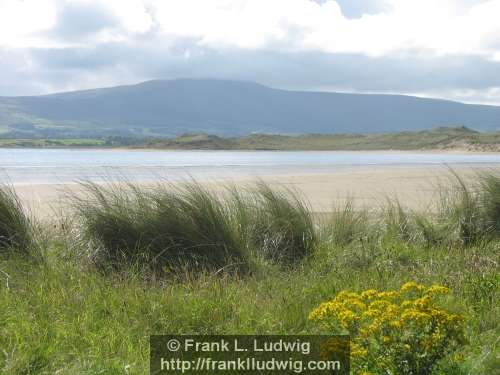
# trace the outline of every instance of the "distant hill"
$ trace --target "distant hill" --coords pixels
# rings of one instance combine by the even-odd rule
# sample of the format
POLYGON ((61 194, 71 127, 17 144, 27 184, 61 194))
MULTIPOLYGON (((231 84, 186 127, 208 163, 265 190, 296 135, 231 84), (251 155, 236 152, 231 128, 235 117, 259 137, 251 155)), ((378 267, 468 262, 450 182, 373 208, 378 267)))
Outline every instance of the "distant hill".
MULTIPOLYGON (((464 127, 455 128, 439 128, 414 132, 402 132, 359 134, 306 134, 297 136, 254 134, 241 137, 232 137, 228 138, 202 134, 190 134, 168 139, 152 139, 129 144, 130 147, 165 149, 199 149, 222 150, 286 150, 290 151, 307 150, 350 150, 354 151, 369 150, 448 150, 486 152, 500 152, 500 132, 493 133, 477 132, 464 127)), ((126 144, 117 139, 108 139, 107 144, 113 146, 121 146, 126 144)))
POLYGON ((145 149, 190 150, 272 150, 293 151, 308 150, 325 151, 400 150, 444 150, 484 152, 500 152, 500 132, 479 132, 463 127, 447 127, 413 132, 401 132, 358 134, 306 134, 300 135, 252 134, 239 137, 224 137, 200 133, 196 134, 185 134, 175 137, 148 138, 126 137, 115 136, 104 139, 10 139, 0 138, 0 148, 10 147, 47 148, 122 148, 145 149))
POLYGON ((42 96, 0 97, 0 130, 4 137, 18 138, 41 137, 168 136, 200 132, 217 135, 240 135, 252 133, 298 134, 311 133, 366 133, 400 131, 416 131, 442 126, 453 126, 462 125, 475 130, 490 131, 500 130, 500 106, 471 105, 450 101, 395 95, 355 94, 294 91, 275 89, 254 83, 233 81, 191 79, 149 81, 135 85, 70 92, 42 96))

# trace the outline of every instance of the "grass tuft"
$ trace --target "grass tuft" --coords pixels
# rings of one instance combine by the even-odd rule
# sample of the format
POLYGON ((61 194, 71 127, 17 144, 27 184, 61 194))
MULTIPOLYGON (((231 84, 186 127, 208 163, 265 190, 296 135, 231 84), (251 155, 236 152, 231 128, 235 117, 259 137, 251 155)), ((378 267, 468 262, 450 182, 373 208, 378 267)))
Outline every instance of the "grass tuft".
POLYGON ((74 197, 74 204, 81 219, 83 237, 91 249, 96 249, 90 256, 100 268, 115 269, 125 266, 145 266, 147 270, 157 273, 167 272, 180 273, 201 270, 240 272, 248 270, 245 247, 231 221, 231 217, 224 203, 216 196, 196 183, 185 184, 179 187, 159 185, 149 189, 130 184, 105 187, 87 182, 83 186, 89 195, 83 199, 74 197))
POLYGON ((487 225, 487 229, 497 236, 500 235, 500 176, 494 173, 491 173, 480 176, 480 202, 484 210, 484 215, 487 225))
POLYGON ((316 229, 307 203, 294 191, 287 189, 274 189, 260 181, 251 191, 246 203, 247 214, 241 211, 245 206, 240 199, 240 218, 244 220, 242 224, 247 226, 247 234, 257 251, 265 258, 284 265, 292 265, 297 263, 312 254, 317 243, 316 229))
POLYGON ((355 210, 352 200, 347 200, 343 207, 333 211, 330 220, 328 220, 325 230, 326 237, 330 243, 337 245, 347 245, 358 239, 360 239, 367 234, 368 228, 368 213, 364 210, 355 210))
POLYGON ((385 225, 386 237, 393 239, 397 239, 406 242, 412 242, 416 240, 415 230, 415 226, 412 218, 412 214, 403 207, 398 199, 392 200, 388 199, 387 204, 383 209, 383 213, 382 217, 385 225))
POLYGON ((23 256, 34 256, 37 248, 35 241, 33 222, 26 212, 13 188, 2 184, 0 187, 0 253, 12 253, 19 254, 23 256))

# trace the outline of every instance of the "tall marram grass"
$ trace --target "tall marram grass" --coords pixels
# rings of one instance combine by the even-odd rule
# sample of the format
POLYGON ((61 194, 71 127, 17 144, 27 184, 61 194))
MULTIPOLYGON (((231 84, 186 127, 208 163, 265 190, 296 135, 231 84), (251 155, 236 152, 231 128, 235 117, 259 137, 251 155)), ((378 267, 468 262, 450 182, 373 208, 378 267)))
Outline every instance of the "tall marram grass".
POLYGON ((311 213, 304 201, 292 191, 272 189, 262 181, 243 193, 232 187, 221 197, 206 189, 196 182, 178 185, 159 185, 148 188, 128 183, 104 186, 92 183, 82 183, 86 196, 72 196, 80 225, 80 237, 92 262, 101 268, 116 269, 131 266, 143 266, 152 271, 204 270, 248 272, 256 257, 287 265, 295 264, 312 253, 317 241, 316 232, 311 213))
POLYGON ((385 207, 383 207, 382 220, 384 227, 386 238, 401 240, 405 242, 413 242, 416 238, 415 227, 411 213, 406 210, 398 199, 388 199, 385 207))
POLYGON ((421 244, 426 247, 445 246, 451 247, 462 246, 467 247, 490 241, 500 234, 500 176, 492 173, 478 175, 476 181, 472 183, 466 183, 463 178, 451 170, 452 178, 448 184, 440 187, 440 198, 437 203, 437 209, 433 211, 410 211, 402 207, 399 201, 389 201, 386 207, 384 216, 386 223, 386 235, 395 236, 407 242, 421 244))
MULTIPOLYGON (((153 271, 175 271, 181 269, 205 269, 215 271, 248 272, 257 257, 282 265, 293 265, 312 254, 320 242, 320 233, 328 243, 337 246, 345 246, 356 240, 371 241, 382 238, 396 238, 404 242, 423 245, 428 248, 438 246, 470 246, 489 240, 500 233, 500 178, 494 174, 481 175, 478 184, 468 185, 455 173, 453 182, 442 190, 437 212, 416 212, 405 209, 398 201, 389 201, 375 217, 364 209, 356 210, 351 200, 342 207, 334 211, 325 223, 317 222, 304 199, 294 190, 273 188, 262 182, 243 190, 231 186, 225 194, 217 195, 195 182, 178 185, 159 185, 149 188, 128 183, 105 185, 83 183, 87 195, 73 198, 80 224, 80 232, 92 261, 100 267, 113 269, 131 265, 144 266, 153 271)), ((19 202, 14 199, 13 204, 19 208, 19 202)))
POLYGON ((92 261, 102 268, 119 268, 132 265, 143 266, 154 272, 173 271, 181 269, 200 269, 216 271, 245 272, 248 267, 245 244, 231 221, 231 216, 226 205, 219 197, 195 183, 191 183, 176 187, 159 185, 150 189, 131 184, 104 186, 86 182, 83 186, 87 193, 86 197, 73 197, 73 202, 81 222, 82 239, 86 242, 92 261))
POLYGON ((35 257, 39 257, 38 249, 36 245, 34 230, 34 224, 22 205, 18 196, 12 187, 4 185, 0 185, 0 254, 6 254, 10 253, 19 254, 23 256, 35 257))
POLYGON ((318 240, 311 212, 303 198, 296 192, 289 189, 274 189, 260 181, 247 195, 246 199, 236 198, 240 203, 240 208, 246 211, 245 215, 240 214, 240 218, 244 218, 242 224, 247 226, 247 237, 254 248, 265 258, 283 265, 293 265, 312 254, 318 240))
POLYGON ((486 229, 492 232, 496 235, 500 235, 500 177, 498 174, 491 173, 487 174, 483 174, 480 178, 480 202, 484 210, 483 214, 487 223, 487 227, 486 229))
POLYGON ((354 206, 353 202, 350 198, 341 208, 334 209, 324 228, 324 234, 329 242, 336 245, 346 245, 367 235, 369 231, 368 214, 365 209, 360 209, 356 210, 354 206))

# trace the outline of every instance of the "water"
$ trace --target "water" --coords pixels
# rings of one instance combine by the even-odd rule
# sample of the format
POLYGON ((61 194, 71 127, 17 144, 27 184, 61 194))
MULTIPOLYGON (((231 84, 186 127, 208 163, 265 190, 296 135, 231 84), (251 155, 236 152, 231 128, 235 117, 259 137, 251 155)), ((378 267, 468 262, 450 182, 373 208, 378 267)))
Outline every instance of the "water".
POLYGON ((72 149, 0 149, 0 182, 9 182, 15 184, 71 183, 80 180, 102 181, 107 179, 124 178, 132 180, 153 180, 161 178, 170 180, 183 179, 190 177, 201 179, 208 178, 235 178, 243 176, 259 176, 296 173, 297 174, 325 172, 347 167, 372 166, 411 166, 449 164, 500 164, 500 154, 434 153, 382 152, 350 152, 310 151, 288 152, 260 151, 155 151, 72 149))

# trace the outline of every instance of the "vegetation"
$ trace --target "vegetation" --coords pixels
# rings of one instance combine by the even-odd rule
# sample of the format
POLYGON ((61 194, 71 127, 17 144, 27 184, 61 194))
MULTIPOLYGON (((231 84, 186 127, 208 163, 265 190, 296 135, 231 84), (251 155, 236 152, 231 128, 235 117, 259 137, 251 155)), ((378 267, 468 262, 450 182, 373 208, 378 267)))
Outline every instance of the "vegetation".
POLYGON ((0 186, 0 254, 5 254, 14 253, 22 255, 24 257, 34 255, 37 250, 37 246, 35 242, 35 235, 34 224, 23 208, 20 201, 15 192, 12 188, 5 186, 0 186))
POLYGON ((360 293, 341 291, 333 300, 323 303, 311 312, 310 319, 318 322, 327 329, 337 334, 349 334, 352 341, 351 348, 352 368, 355 373, 374 374, 384 374, 391 373, 404 375, 417 374, 431 374, 443 358, 461 348, 466 342, 464 334, 464 317, 439 307, 437 296, 449 293, 449 288, 435 284, 428 288, 414 282, 407 282, 398 290, 380 292, 371 288, 360 293))
POLYGON ((83 248, 89 250, 91 260, 101 268, 118 268, 132 265, 145 266, 152 271, 173 271, 182 267, 221 270, 232 264, 231 270, 243 270, 247 268, 246 249, 232 221, 231 216, 223 202, 217 197, 197 184, 191 184, 169 190, 163 186, 159 186, 155 189, 145 190, 132 185, 112 185, 108 188, 89 183, 84 185, 89 196, 82 198, 74 197, 74 201, 81 225, 82 238, 86 244, 83 248))
POLYGON ((369 134, 328 134, 278 135, 254 134, 238 138, 223 138, 211 135, 196 134, 183 136, 173 139, 154 139, 144 142, 145 147, 173 149, 227 149, 250 150, 415 150, 452 149, 482 151, 498 151, 500 143, 500 133, 480 133, 464 127, 454 127, 412 132, 375 133, 369 134))
POLYGON ((249 245, 253 247, 257 253, 266 259, 285 265, 294 264, 312 254, 317 240, 312 216, 305 202, 301 200, 298 194, 290 190, 280 191, 274 190, 262 182, 257 184, 256 188, 243 197, 233 192, 233 198, 237 204, 238 210, 238 219, 244 219, 237 224, 244 229, 249 245))
MULTIPOLYGON (((367 341, 353 340, 370 353, 370 358, 356 358, 355 369, 378 373, 373 361, 384 360, 392 366, 402 356, 423 374, 493 374, 498 369, 500 300, 499 253, 500 238, 499 219, 500 176, 490 174, 478 177, 476 186, 467 185, 459 179, 444 193, 436 213, 412 212, 397 202, 390 202, 383 209, 358 213, 348 204, 324 220, 313 215, 297 193, 272 190, 262 183, 243 192, 230 187, 226 194, 216 195, 193 182, 180 187, 160 186, 149 189, 133 185, 98 186, 87 183, 87 196, 70 197, 77 214, 73 220, 64 220, 42 227, 45 235, 37 234, 33 225, 11 226, 9 237, 48 238, 38 242, 45 262, 33 263, 22 256, 26 249, 1 254, 0 269, 0 372, 7 374, 147 373, 149 364, 148 334, 204 334, 300 334, 329 333, 351 328, 347 314, 344 322, 336 309, 327 309, 323 320, 327 326, 310 319, 308 315, 326 301, 346 302, 344 289, 366 298, 374 288, 380 310, 365 322, 352 328, 356 334, 391 312, 391 319, 382 323, 401 322, 388 336, 395 344, 390 344, 379 331, 372 331, 367 341), (438 332, 421 327, 420 322, 446 318, 441 332, 448 340, 432 335, 438 332), (382 300, 387 297, 398 309, 394 311, 382 300), (436 338, 428 348, 421 347, 430 337, 436 338), (430 294, 447 291, 448 294, 431 298, 430 294), (409 352, 406 346, 411 342, 417 346, 409 352), (416 302, 427 295, 429 299, 421 304, 416 302), (400 287, 411 279, 419 282, 400 287), (435 310, 436 316, 429 318, 427 313, 435 310), (440 287, 425 288, 420 285, 435 285, 440 287), (415 358, 424 350, 427 356, 415 358)), ((0 195, 0 212, 23 212, 15 195, 0 195)), ((1 224, 12 223, 11 216, 0 216, 1 224)), ((23 249, 21 243, 11 243, 10 249, 23 249)))
POLYGON ((102 147, 106 145, 106 141, 103 139, 72 138, 64 139, 36 139, 4 138, 0 138, 0 147, 28 147, 52 148, 61 147, 102 147))
POLYGON ((66 138, 47 138, 41 137, 27 138, 5 137, 0 139, 0 147, 120 147, 166 149, 237 150, 353 150, 437 150, 500 151, 500 132, 481 133, 464 127, 451 127, 413 132, 403 132, 360 134, 313 134, 293 135, 253 134, 245 136, 228 138, 200 133, 196 134, 186 134, 174 138, 160 137, 151 137, 111 136, 100 138, 82 138, 78 139, 66 138))

